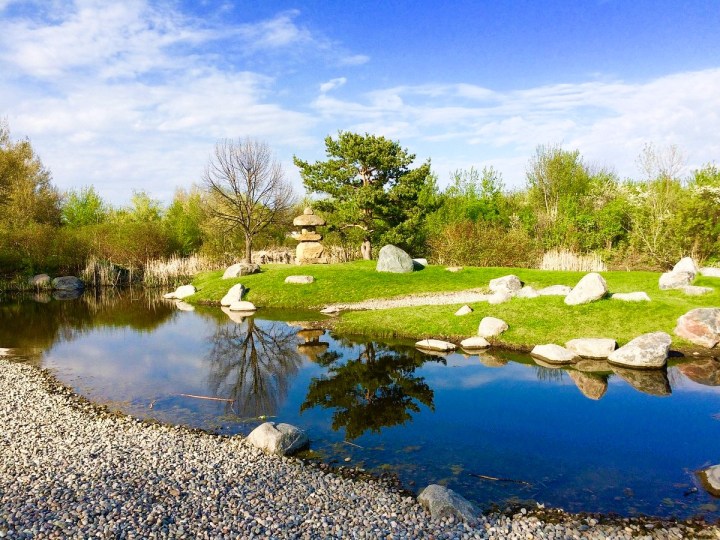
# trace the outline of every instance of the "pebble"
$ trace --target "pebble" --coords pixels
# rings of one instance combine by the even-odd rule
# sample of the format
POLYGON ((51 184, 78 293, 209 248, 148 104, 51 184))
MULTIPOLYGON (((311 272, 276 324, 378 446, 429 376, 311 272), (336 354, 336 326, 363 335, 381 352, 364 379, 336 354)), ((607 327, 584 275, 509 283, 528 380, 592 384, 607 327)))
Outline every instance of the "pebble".
POLYGON ((637 535, 641 526, 646 538, 720 537, 717 527, 696 522, 692 525, 623 522, 589 519, 581 526, 583 518, 552 509, 522 507, 514 517, 510 508, 504 513, 481 515, 475 528, 453 518, 434 520, 408 493, 379 481, 346 478, 338 473, 289 458, 267 455, 249 445, 244 438, 218 436, 176 426, 144 423, 89 403, 55 381, 52 376, 29 365, 0 359, 0 440, 4 440, 0 462, 0 538, 295 538, 491 539, 574 538, 626 539, 637 535))

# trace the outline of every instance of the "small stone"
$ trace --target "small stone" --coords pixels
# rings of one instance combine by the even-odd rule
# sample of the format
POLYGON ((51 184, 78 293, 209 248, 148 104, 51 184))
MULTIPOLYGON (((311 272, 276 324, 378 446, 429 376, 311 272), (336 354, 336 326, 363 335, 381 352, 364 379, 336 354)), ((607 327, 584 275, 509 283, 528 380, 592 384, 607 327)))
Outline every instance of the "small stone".
POLYGON ((473 310, 470 306, 466 305, 464 305, 455 312, 456 317, 457 316, 463 316, 469 314, 473 312, 473 310))
POLYGON ((574 353, 556 344, 546 344, 542 345, 537 345, 531 350, 531 355, 536 356, 548 362, 555 364, 568 364, 574 362, 577 358, 574 353))
POLYGON ((460 344, 463 349, 469 350, 478 349, 482 349, 490 347, 490 343, 484 338, 479 336, 464 339, 460 344))
POLYGON ((415 345, 417 348, 444 352, 448 351, 452 351, 456 349, 456 345, 445 341, 433 339, 424 339, 426 340, 417 341, 415 345))
POLYGON ((310 284, 314 282, 314 277, 307 275, 293 275, 286 277, 284 282, 287 284, 310 284))

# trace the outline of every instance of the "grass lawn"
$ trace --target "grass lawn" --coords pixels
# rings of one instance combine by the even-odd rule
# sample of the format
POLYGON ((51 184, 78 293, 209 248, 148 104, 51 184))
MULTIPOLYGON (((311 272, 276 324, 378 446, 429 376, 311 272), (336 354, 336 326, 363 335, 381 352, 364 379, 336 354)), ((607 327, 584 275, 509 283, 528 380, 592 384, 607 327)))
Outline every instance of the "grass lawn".
MULTIPOLYGON (((715 292, 701 296, 688 296, 678 290, 662 291, 658 288, 659 273, 651 272, 604 272, 610 293, 644 291, 650 296, 651 302, 625 302, 607 299, 581 306, 566 306, 562 297, 514 298, 504 304, 490 305, 486 302, 471 303, 474 313, 461 317, 453 316, 459 305, 428 306, 342 313, 335 323, 336 330, 342 333, 371 335, 375 337, 444 337, 456 341, 476 334, 480 320, 487 315, 502 318, 511 326, 495 344, 526 350, 540 343, 562 343, 576 337, 610 337, 622 344, 643 333, 662 330, 673 336, 673 348, 689 349, 694 347, 672 334, 677 318, 693 308, 720 306, 720 278, 696 278, 694 285, 714 287, 715 292)), ((413 294, 486 288, 490 279, 514 273, 525 283, 537 289, 556 284, 574 286, 585 273, 516 268, 466 268, 454 274, 441 266, 431 266, 411 274, 379 273, 375 271, 376 261, 359 261, 345 264, 296 266, 282 265, 264 265, 262 273, 235 279, 222 280, 222 271, 201 274, 193 282, 199 291, 190 298, 190 302, 217 303, 233 284, 241 283, 248 288, 247 299, 260 308, 319 309, 329 304, 354 302, 377 298, 389 298, 413 294), (312 275, 316 281, 309 285, 284 284, 285 277, 298 274, 312 275)))

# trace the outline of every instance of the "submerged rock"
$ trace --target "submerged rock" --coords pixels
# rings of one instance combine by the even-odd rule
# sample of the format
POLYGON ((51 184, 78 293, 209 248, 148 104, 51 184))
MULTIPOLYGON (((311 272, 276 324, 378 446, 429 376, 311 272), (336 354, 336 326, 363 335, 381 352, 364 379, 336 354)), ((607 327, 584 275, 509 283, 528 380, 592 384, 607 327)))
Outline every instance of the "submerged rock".
POLYGON ((420 504, 429 511, 433 519, 437 520, 451 517, 466 522, 471 525, 475 525, 478 519, 479 511, 474 505, 450 489, 437 484, 431 484, 424 489, 419 495, 417 499, 420 504))

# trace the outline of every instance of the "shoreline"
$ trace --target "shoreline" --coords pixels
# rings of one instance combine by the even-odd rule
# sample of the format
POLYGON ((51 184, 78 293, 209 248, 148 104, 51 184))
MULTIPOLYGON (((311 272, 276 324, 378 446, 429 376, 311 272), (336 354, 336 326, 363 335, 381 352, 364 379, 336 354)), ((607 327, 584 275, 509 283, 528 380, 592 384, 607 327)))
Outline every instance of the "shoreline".
POLYGON ((57 380, 51 372, 23 363, 0 359, 0 421, 0 447, 7 458, 0 465, 0 537, 17 538, 29 537, 44 538, 99 535, 106 538, 148 536, 166 537, 267 536, 281 538, 375 537, 410 538, 508 538, 548 537, 627 538, 642 536, 652 538, 720 538, 720 528, 700 521, 651 518, 625 518, 613 515, 569 514, 557 509, 519 508, 482 515, 476 528, 450 520, 434 521, 407 492, 366 473, 354 476, 352 469, 336 470, 295 459, 269 456, 248 445, 242 437, 215 435, 188 428, 144 422, 87 401, 57 380))

